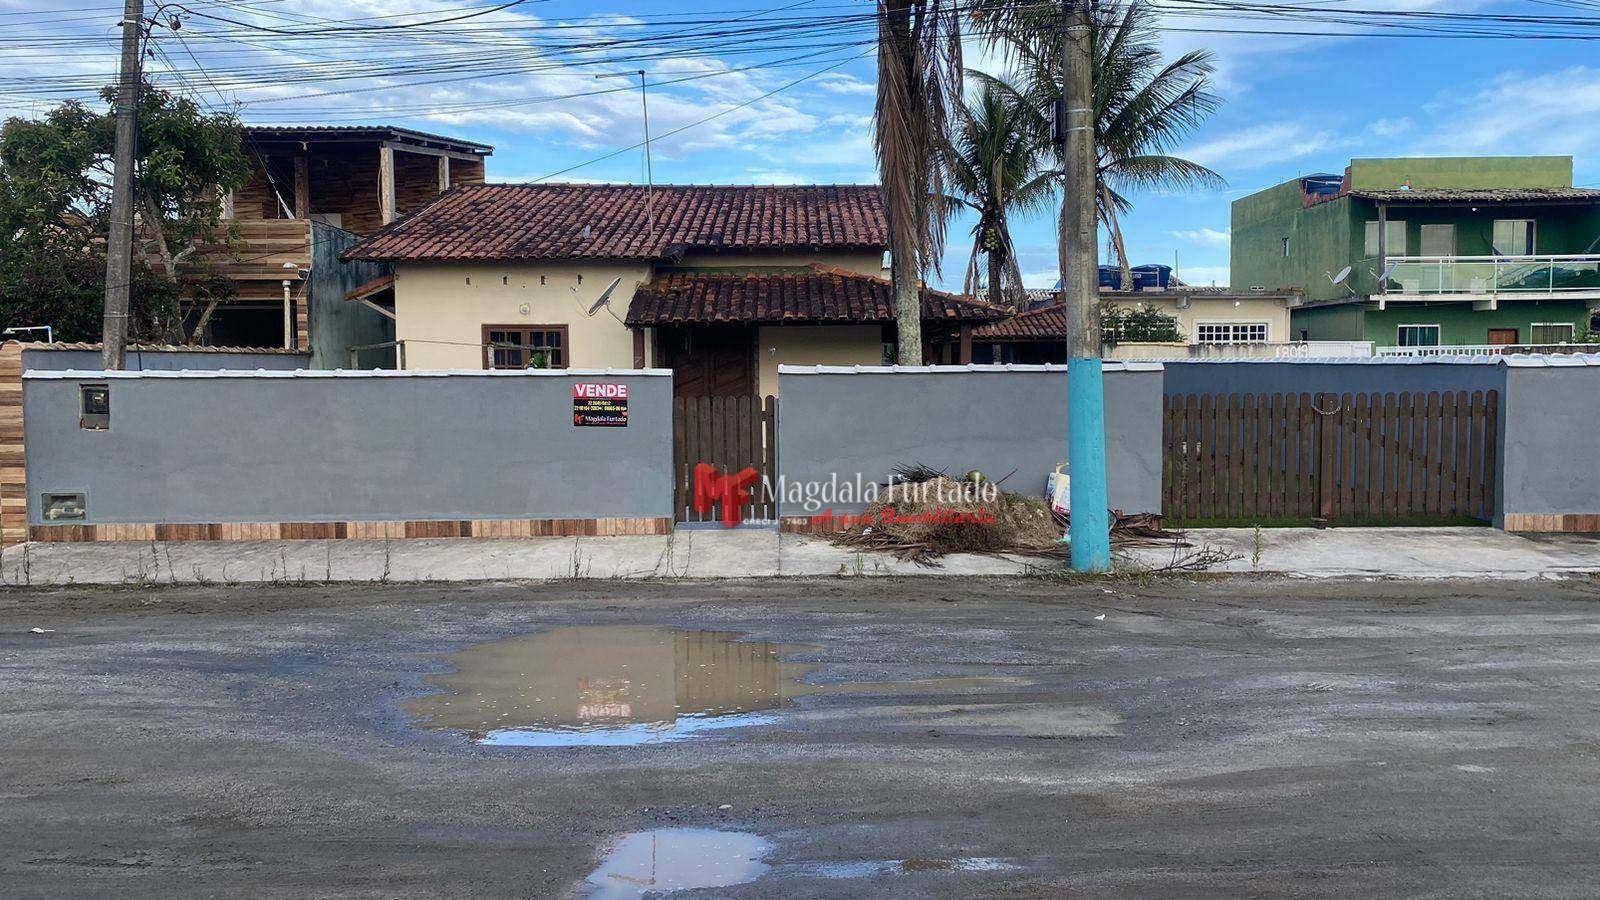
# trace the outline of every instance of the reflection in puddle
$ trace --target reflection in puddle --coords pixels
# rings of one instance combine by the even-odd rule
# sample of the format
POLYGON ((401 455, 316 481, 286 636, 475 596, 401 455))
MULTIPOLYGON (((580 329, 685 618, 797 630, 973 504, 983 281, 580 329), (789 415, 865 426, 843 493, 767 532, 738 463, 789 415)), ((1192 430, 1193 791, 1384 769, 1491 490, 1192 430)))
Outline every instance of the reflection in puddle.
POLYGON ((965 857, 946 859, 917 858, 898 860, 864 860, 844 862, 804 864, 793 874, 832 879, 852 879, 920 872, 951 872, 958 873, 1014 871, 1017 866, 1004 860, 986 857, 965 857))
POLYGON ((700 828, 667 828, 626 835, 614 845, 600 865, 587 879, 591 898, 635 898, 649 894, 701 888, 723 887, 753 881, 770 869, 764 861, 772 846, 757 835, 700 828))
POLYGON ((989 685, 1002 680, 977 678, 880 684, 807 685, 800 682, 817 664, 784 661, 782 657, 816 648, 739 639, 739 633, 628 626, 565 627, 474 646, 447 656, 455 671, 426 679, 444 692, 410 700, 406 708, 428 728, 465 731, 474 743, 509 746, 623 746, 677 741, 713 730, 772 724, 774 717, 760 713, 783 706, 795 697, 826 692, 890 691, 897 692, 989 685))

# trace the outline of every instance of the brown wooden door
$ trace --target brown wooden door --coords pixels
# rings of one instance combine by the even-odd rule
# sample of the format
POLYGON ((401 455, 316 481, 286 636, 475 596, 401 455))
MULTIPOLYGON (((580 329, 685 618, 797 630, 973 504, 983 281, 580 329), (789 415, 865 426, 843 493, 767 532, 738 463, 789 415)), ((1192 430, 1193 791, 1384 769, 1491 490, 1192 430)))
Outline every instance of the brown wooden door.
POLYGON ((756 391, 756 336, 754 328, 743 326, 688 326, 662 329, 658 332, 658 346, 661 358, 660 365, 674 370, 674 395, 680 397, 729 397, 754 395, 756 391))
POLYGON ((1487 333, 1487 342, 1491 345, 1513 345, 1519 343, 1519 331, 1515 328, 1490 328, 1487 333))

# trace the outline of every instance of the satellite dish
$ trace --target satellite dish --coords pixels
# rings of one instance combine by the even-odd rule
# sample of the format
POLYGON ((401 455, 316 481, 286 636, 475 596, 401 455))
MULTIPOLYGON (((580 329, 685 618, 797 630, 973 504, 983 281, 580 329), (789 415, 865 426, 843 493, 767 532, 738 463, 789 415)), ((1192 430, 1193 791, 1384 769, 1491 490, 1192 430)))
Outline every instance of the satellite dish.
POLYGON ((587 316, 594 316, 600 309, 606 305, 615 289, 619 286, 622 277, 616 277, 612 281, 605 289, 600 296, 589 308, 587 312, 587 316))
POLYGON ((1388 281, 1392 276, 1400 264, 1399 262, 1391 262, 1384 270, 1379 277, 1380 283, 1388 281))
POLYGON ((1352 267, 1347 265, 1336 274, 1329 276, 1331 283, 1336 285, 1343 284, 1350 275, 1352 271, 1352 267))

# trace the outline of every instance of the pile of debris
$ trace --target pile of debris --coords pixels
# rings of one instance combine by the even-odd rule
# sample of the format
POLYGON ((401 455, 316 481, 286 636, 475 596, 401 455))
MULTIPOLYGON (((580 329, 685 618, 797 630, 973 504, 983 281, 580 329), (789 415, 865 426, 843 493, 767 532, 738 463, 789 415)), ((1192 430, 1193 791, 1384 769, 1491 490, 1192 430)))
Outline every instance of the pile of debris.
MULTIPOLYGON (((1068 524, 1066 516, 1056 514, 1046 500, 1004 490, 975 470, 955 480, 939 470, 919 466, 898 468, 889 484, 882 487, 868 509, 833 540, 838 545, 891 552, 899 559, 935 566, 939 557, 949 553, 1018 553, 1042 555, 1068 554, 1068 546, 1061 541, 1068 524)), ((1171 543, 1181 536, 1162 530, 1160 515, 1146 514, 1127 516, 1111 511, 1111 537, 1113 544, 1123 546, 1171 543)))

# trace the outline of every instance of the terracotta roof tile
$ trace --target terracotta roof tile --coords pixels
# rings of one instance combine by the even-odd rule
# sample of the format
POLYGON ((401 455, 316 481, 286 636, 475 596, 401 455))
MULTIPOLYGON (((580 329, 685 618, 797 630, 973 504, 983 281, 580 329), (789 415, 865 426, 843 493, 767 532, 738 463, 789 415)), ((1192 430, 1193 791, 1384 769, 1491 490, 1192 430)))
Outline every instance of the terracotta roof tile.
POLYGON ((1004 340, 1045 340, 1064 339, 1067 333, 1066 306, 1052 305, 1021 313, 1002 321, 990 322, 973 329, 973 339, 1004 340))
POLYGON ((872 186, 655 186, 648 210, 643 186, 610 184, 487 184, 456 187, 421 209, 371 235, 342 255, 346 259, 387 260, 497 260, 583 258, 610 259, 654 259, 668 257, 678 248, 703 251, 882 250, 888 245, 888 229, 879 188, 872 186), (653 211, 654 235, 648 222, 653 211))
MULTIPOLYGON (((699 271, 680 270, 663 273, 636 291, 625 320, 630 325, 809 322, 814 323, 851 322, 867 323, 895 321, 895 308, 891 285, 887 280, 837 269, 813 267, 804 270, 753 272, 699 271)), ((927 288, 923 292, 923 319, 958 322, 986 321, 1005 315, 1001 309, 927 288)))
POLYGON ((1501 202, 1584 201, 1600 202, 1600 190, 1568 187, 1546 188, 1447 189, 1378 190, 1358 189, 1348 192, 1354 196, 1387 202, 1501 202))

